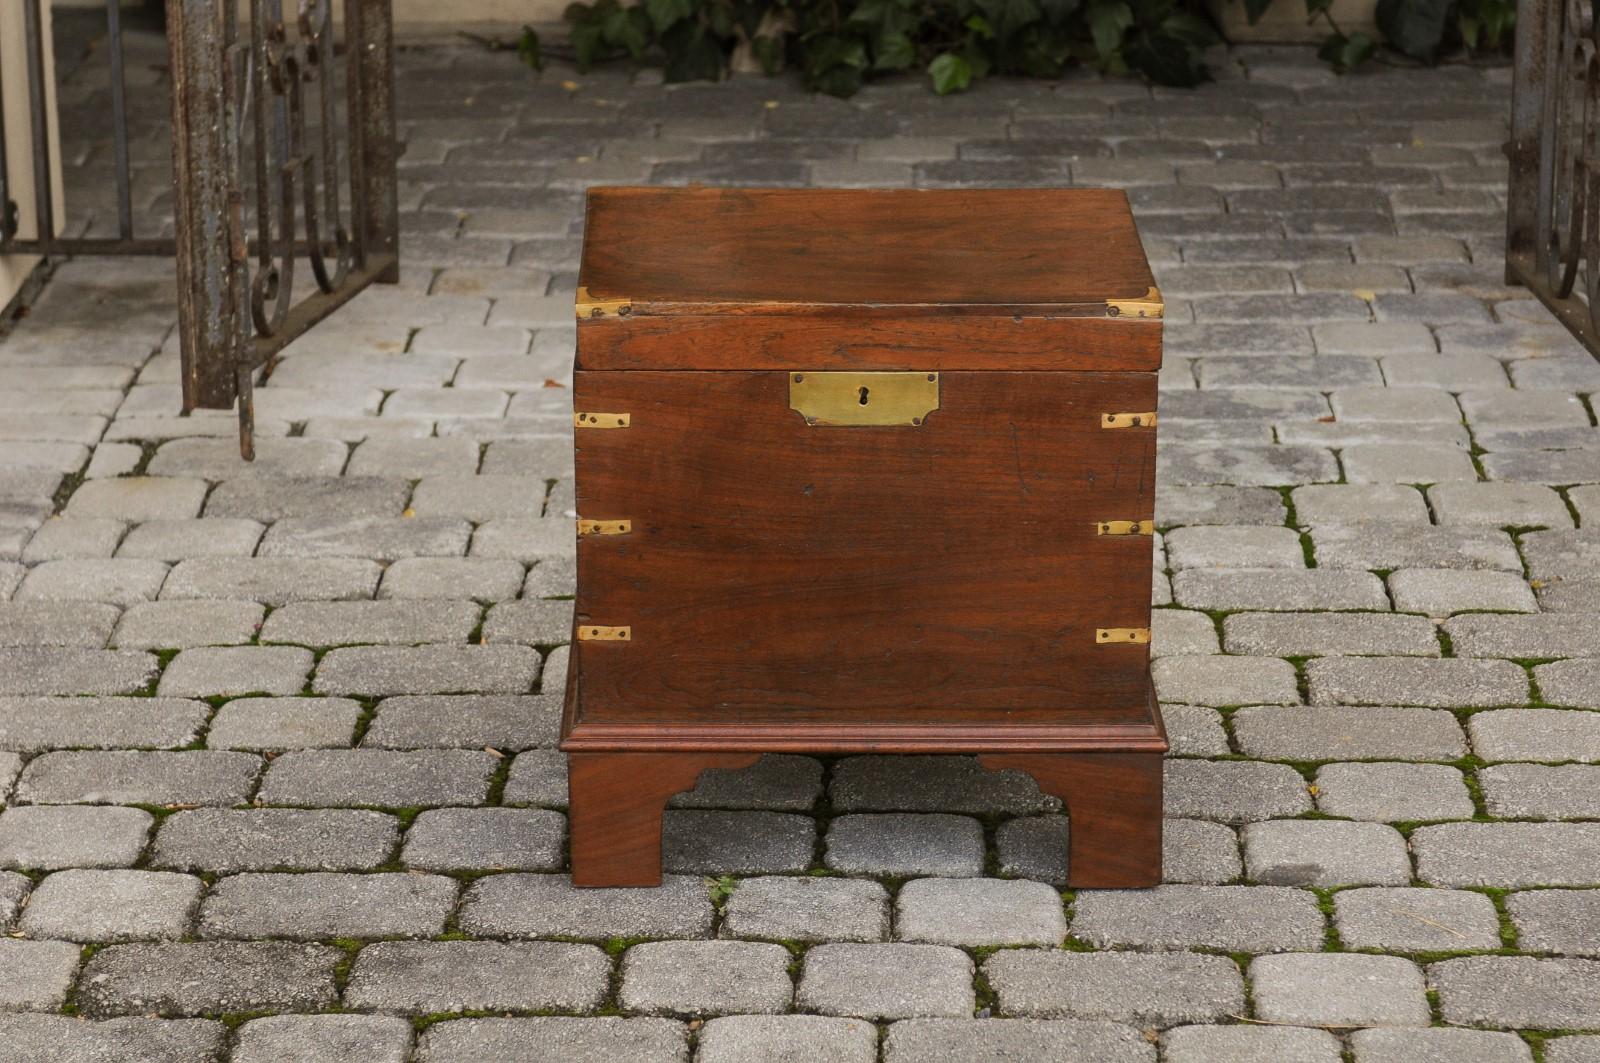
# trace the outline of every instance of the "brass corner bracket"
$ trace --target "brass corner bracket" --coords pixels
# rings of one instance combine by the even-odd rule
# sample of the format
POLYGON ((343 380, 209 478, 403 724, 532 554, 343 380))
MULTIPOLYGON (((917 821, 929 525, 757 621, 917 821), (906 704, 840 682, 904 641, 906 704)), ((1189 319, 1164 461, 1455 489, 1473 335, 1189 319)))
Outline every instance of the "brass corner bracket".
POLYGON ((1097 522, 1095 526, 1098 535, 1105 536, 1154 536, 1154 520, 1110 520, 1097 522))
POLYGON ((629 641, 631 637, 631 628, 627 626, 606 626, 580 625, 577 629, 577 636, 579 641, 629 641))
POLYGON ((574 416, 574 428, 583 428, 619 429, 629 427, 631 423, 631 414, 626 413, 576 412, 574 416))
POLYGON ((1120 429, 1142 427, 1156 427, 1158 418, 1156 410, 1147 412, 1127 412, 1101 413, 1100 427, 1108 429, 1120 429))
POLYGON ((582 537, 597 535, 619 535, 631 533, 632 528, 631 520, 596 520, 579 518, 577 522, 577 536, 582 537))
POLYGON ((1148 644, 1151 637, 1149 628, 1102 628, 1096 630, 1096 644, 1148 644))
POLYGON ((1158 287, 1151 286, 1142 298, 1116 299, 1106 299, 1106 316, 1153 319, 1162 319, 1164 311, 1164 302, 1158 287))
POLYGON ((575 305, 576 315, 578 319, 599 318, 610 316, 625 317, 632 313, 631 298, 608 299, 602 299, 591 296, 586 286, 579 286, 576 292, 575 305))

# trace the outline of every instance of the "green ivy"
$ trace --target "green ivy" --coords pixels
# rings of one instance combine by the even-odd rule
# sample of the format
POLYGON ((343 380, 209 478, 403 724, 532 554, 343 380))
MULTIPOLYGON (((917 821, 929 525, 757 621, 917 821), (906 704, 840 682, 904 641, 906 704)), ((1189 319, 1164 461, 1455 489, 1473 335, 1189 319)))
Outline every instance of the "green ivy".
MULTIPOLYGON (((1056 78, 1073 63, 1118 73, 1138 72, 1157 84, 1191 86, 1209 78, 1201 53, 1220 40, 1210 23, 1190 8, 1197 0, 649 0, 629 5, 614 0, 569 5, 570 45, 580 72, 610 59, 643 60, 647 54, 661 55, 668 82, 724 77, 734 50, 743 44, 769 74, 788 66, 797 67, 809 89, 847 97, 876 75, 917 69, 926 73, 935 92, 945 94, 967 89, 974 80, 998 73, 1056 78)), ((542 59, 535 33, 526 31, 520 49, 534 66, 542 59)))
MULTIPOLYGON (((565 13, 573 56, 580 72, 610 60, 659 58, 667 81, 718 80, 727 74, 734 51, 743 45, 767 73, 797 67, 809 89, 845 98, 876 75, 920 69, 939 95, 965 90, 976 80, 996 73, 1055 78, 1071 65, 1084 65, 1110 73, 1136 73, 1159 85, 1193 86, 1209 79, 1202 54, 1221 40, 1198 0, 640 0, 595 0, 570 4, 565 13)), ((1431 63, 1453 48, 1498 49, 1509 41, 1516 0, 1378 0, 1377 20, 1385 41, 1407 56, 1431 63)), ((1340 73, 1357 67, 1377 53, 1379 43, 1361 32, 1344 33, 1331 14, 1332 0, 1304 0, 1308 21, 1324 21, 1331 31, 1318 54, 1340 73)), ((537 69, 544 60, 538 36, 529 28, 518 46, 525 60, 537 69)), ((1303 0, 1243 0, 1249 20, 1255 23, 1271 4, 1303 0)))
MULTIPOLYGON (((1442 57, 1458 50, 1496 52, 1509 45, 1516 12, 1516 0, 1377 0, 1375 21, 1385 44, 1409 58, 1431 65, 1438 63, 1442 57)), ((1304 0, 1307 24, 1322 21, 1330 31, 1319 50, 1319 56, 1341 74, 1355 68, 1377 55, 1379 44, 1366 34, 1358 31, 1346 33, 1331 14, 1332 0, 1304 0)), ((1249 21, 1255 23, 1274 0, 1244 0, 1249 21)))

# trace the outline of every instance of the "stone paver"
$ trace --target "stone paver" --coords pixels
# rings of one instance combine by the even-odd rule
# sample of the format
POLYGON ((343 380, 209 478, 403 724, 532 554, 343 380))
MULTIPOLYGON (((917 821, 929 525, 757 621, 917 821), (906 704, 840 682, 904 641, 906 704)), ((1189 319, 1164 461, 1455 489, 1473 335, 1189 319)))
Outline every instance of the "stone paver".
POLYGON ((172 1060, 176 1063, 206 1063, 217 1058, 227 1039, 227 1027, 219 1021, 195 1019, 158 1019, 135 1017, 88 1022, 80 1018, 43 1014, 0 1014, 0 1037, 18 1063, 97 1063, 101 1060, 120 1059, 172 1060))
MULTIPOLYGON (((222 872, 284 870, 370 870, 386 862, 398 847, 399 829, 394 817, 371 811, 332 809, 202 809, 178 812, 162 821, 150 859, 155 867, 222 872)), ((135 810, 61 809, 76 812, 139 812, 135 810)))
POLYGON ((1184 953, 1093 953, 1005 949, 985 962, 984 971, 1006 1014, 1040 1018, 1107 1019, 1137 1024, 1163 1026, 1186 1022, 1218 1021, 1243 1008, 1244 984, 1236 966, 1225 958, 1184 953))
POLYGON ((331 1005, 336 999, 335 970, 342 952, 329 946, 271 942, 200 942, 192 943, 111 945, 95 954, 85 967, 78 1001, 83 1011, 93 1018, 156 1012, 178 1016, 199 1016, 263 1010, 313 1010, 331 1005))
POLYGON ((894 1019, 918 1017, 970 1017, 974 1002, 972 960, 962 951, 948 946, 921 944, 858 944, 832 943, 814 946, 807 953, 794 1000, 799 1007, 824 1014, 873 1019, 894 1019))
POLYGON ((693 876, 665 875, 661 887, 585 889, 573 887, 567 876, 546 874, 491 875, 472 885, 466 892, 459 919, 463 927, 478 935, 514 938, 556 937, 601 940, 616 938, 702 938, 710 935, 715 912, 704 881, 693 876))
POLYGON ((1247 876, 1254 881, 1268 884, 1325 887, 1348 885, 1404 885, 1411 880, 1411 866, 1403 836, 1390 827, 1381 824, 1332 821, 1275 820, 1248 824, 1241 830, 1247 876))
POLYGON ((19 928, 31 938, 51 938, 90 943, 142 940, 174 940, 187 935, 205 883, 197 877, 175 873, 128 870, 65 870, 49 875, 34 889, 19 928))
POLYGON ((237 1046, 232 1055, 233 1063, 313 1063, 318 1060, 349 1060, 353 1063, 406 1063, 412 1046, 413 1032, 408 1023, 396 1016, 358 1015, 280 1015, 253 1019, 239 1027, 237 1046))
POLYGON ((311 941, 334 938, 432 937, 441 934, 455 903, 458 885, 452 878, 417 874, 305 874, 240 874, 223 879, 211 889, 199 913, 199 936, 210 938, 247 939, 264 938, 311 941))
POLYGON ((698 1053, 699 1063, 755 1063, 759 1060, 803 1060, 820 1059, 845 1063, 876 1063, 878 1040, 876 1028, 863 1020, 804 1015, 743 1015, 713 1018, 700 1031, 698 1053))
POLYGON ((840 878, 817 878, 794 876, 765 876, 741 880, 726 904, 722 928, 723 936, 788 941, 881 941, 888 936, 890 908, 888 892, 877 882, 840 878))
POLYGON ((604 953, 595 946, 547 942, 508 943, 488 941, 392 942, 370 944, 358 954, 344 997, 354 1008, 423 1013, 474 1010, 540 1010, 584 1011, 594 1008, 604 996, 610 965, 604 953))
POLYGON ((141 809, 74 806, 13 806, 0 813, 0 867, 25 870, 52 870, 68 868, 110 868, 131 866, 137 861, 146 844, 155 817, 141 809))
POLYGON ((1268 1022, 1341 1027, 1370 1026, 1426 1026, 1431 1021, 1421 969, 1402 957, 1343 954, 1290 953, 1256 958, 1248 970, 1257 1014, 1268 1022))
POLYGON ((885 814, 855 814, 839 817, 830 824, 826 839, 825 864, 834 869, 847 872, 903 876, 926 875, 975 876, 981 873, 983 861, 983 833, 977 819, 945 814, 885 814))
POLYGON ((1102 1063, 1152 1063, 1155 1049, 1136 1028, 1113 1023, 1042 1020, 987 1019, 961 1021, 946 1019, 909 1019, 892 1024, 884 1042, 884 1059, 890 1063, 912 1063, 917 1060, 990 1058, 1092 1060, 1102 1063))
POLYGON ((1357 949, 1392 949, 1413 952, 1500 948, 1501 942, 1499 919, 1492 902, 1484 894, 1462 890, 1374 887, 1339 891, 1334 897, 1336 926, 1345 946, 1357 949))
POLYGON ((1570 1030, 1592 1027, 1596 992, 1600 992, 1600 961, 1581 959, 1542 959, 1520 956, 1483 956, 1444 960, 1428 967, 1429 986, 1439 994, 1441 1015, 1448 1024, 1517 1028, 1570 1030))
POLYGON ((619 1002, 626 1011, 643 1014, 713 1015, 743 1013, 780 1013, 788 1006, 795 990, 787 971, 791 955, 782 945, 768 943, 722 941, 651 942, 631 947, 622 957, 619 1002))
POLYGON ((973 947, 1000 945, 1059 945, 1068 928, 1059 894, 1045 883, 986 879, 954 880, 918 879, 901 886, 896 902, 896 939, 973 947))
POLYGON ((1264 952, 1315 947, 1322 939, 1324 922, 1314 895, 1305 890, 1274 886, 1210 886, 1166 885, 1147 891, 1098 891, 1079 894, 1071 929, 1074 936, 1101 948, 1128 947, 1169 949, 1202 947, 1238 951, 1264 952))
MULTIPOLYGON (((1510 1033, 1444 1028, 1421 1029, 1375 1028, 1356 1031, 1349 1037, 1356 1063, 1531 1063, 1533 1056, 1527 1043, 1510 1033)), ((1552 1060, 1556 1058, 1547 1052, 1546 1058, 1552 1060)))
POLYGON ((1340 1063, 1341 1054, 1339 1041, 1328 1031, 1285 1027, 1240 1026, 1181 1026, 1168 1030, 1162 1037, 1163 1052, 1168 1063, 1340 1063))
MULTIPOLYGON (((1307 51, 1237 47, 1208 55, 1218 82, 1184 93, 1078 72, 1058 83, 996 79, 944 100, 910 77, 842 101, 806 94, 791 77, 662 87, 653 68, 550 66, 533 77, 514 55, 462 39, 401 50, 402 283, 369 289, 290 348, 256 392, 258 460, 239 460, 227 412, 179 412, 170 262, 64 260, 0 343, 0 802, 0 928, 19 959, 0 994, 0 1043, 21 1060, 524 1061, 1059 1059, 1136 1063, 1334 1063, 1520 1063, 1534 1058, 1516 1031, 1561 1031, 1542 1048, 1547 1063, 1595 1063, 1595 1030, 1600 734, 1600 435, 1581 396, 1600 388, 1597 366, 1500 267, 1509 68, 1492 60, 1334 79, 1307 51), (1152 656, 1171 743, 1162 889, 1063 892, 1069 812, 1026 777, 955 756, 773 756, 742 772, 713 772, 669 804, 662 889, 577 890, 566 879, 566 763, 556 750, 574 589, 571 310, 586 185, 692 180, 802 184, 1097 184, 1127 187, 1167 303, 1152 656), (1423 959, 1444 1027, 1427 1023, 1416 960, 1423 959)), ((64 168, 72 224, 106 231, 103 77, 79 16, 57 7, 64 168)), ((130 24, 134 156, 140 216, 167 214, 165 41, 130 24)))
POLYGON ((1528 950, 1600 958, 1600 894, 1590 890, 1522 890, 1507 897, 1506 908, 1517 931, 1519 947, 1528 950))
POLYGON ((481 1059, 518 1060, 537 1059, 537 1053, 548 1053, 570 1063, 605 1063, 622 1058, 654 1063, 685 1063, 689 1057, 687 1030, 680 1021, 655 1018, 577 1018, 540 1016, 521 1018, 472 1018, 441 1022, 425 1031, 420 1038, 422 1058, 439 1063, 470 1063, 481 1059))
POLYGON ((47 753, 31 761, 17 782, 17 798, 36 804, 73 804, 231 805, 242 801, 251 794, 262 765, 260 758, 246 753, 212 751, 142 752, 122 751, 64 751, 47 753))

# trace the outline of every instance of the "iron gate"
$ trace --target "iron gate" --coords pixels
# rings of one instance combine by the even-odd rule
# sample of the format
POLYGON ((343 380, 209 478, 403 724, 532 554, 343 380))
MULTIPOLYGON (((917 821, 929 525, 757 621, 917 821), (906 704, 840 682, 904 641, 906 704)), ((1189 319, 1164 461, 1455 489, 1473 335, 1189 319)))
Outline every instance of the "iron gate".
POLYGON ((1526 285, 1591 353, 1600 358, 1600 159, 1595 138, 1600 125, 1600 42, 1593 0, 1518 0, 1511 133, 1506 149, 1510 164, 1507 228, 1506 281, 1526 285))
POLYGON ((43 0, 16 0, 24 8, 29 123, 34 175, 33 223, 25 233, 7 178, 4 129, 0 127, 0 254, 81 255, 169 255, 176 258, 183 410, 239 408, 241 454, 251 459, 254 375, 283 348, 370 283, 398 281, 398 227, 391 0, 343 0, 343 48, 336 48, 333 0, 166 0, 174 202, 172 236, 139 231, 132 204, 122 18, 118 0, 105 0, 118 231, 114 237, 60 237, 53 198, 43 0), (296 266, 304 261, 315 283, 302 300, 293 300, 296 266))

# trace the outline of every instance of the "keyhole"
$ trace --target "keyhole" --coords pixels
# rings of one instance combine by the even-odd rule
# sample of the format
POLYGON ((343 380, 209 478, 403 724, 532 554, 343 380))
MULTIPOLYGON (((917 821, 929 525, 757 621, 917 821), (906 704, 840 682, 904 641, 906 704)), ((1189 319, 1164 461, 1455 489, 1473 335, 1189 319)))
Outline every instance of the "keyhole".
POLYGON ((863 406, 868 405, 869 399, 869 388, 865 386, 860 387, 858 392, 859 396, 859 404, 863 406))

